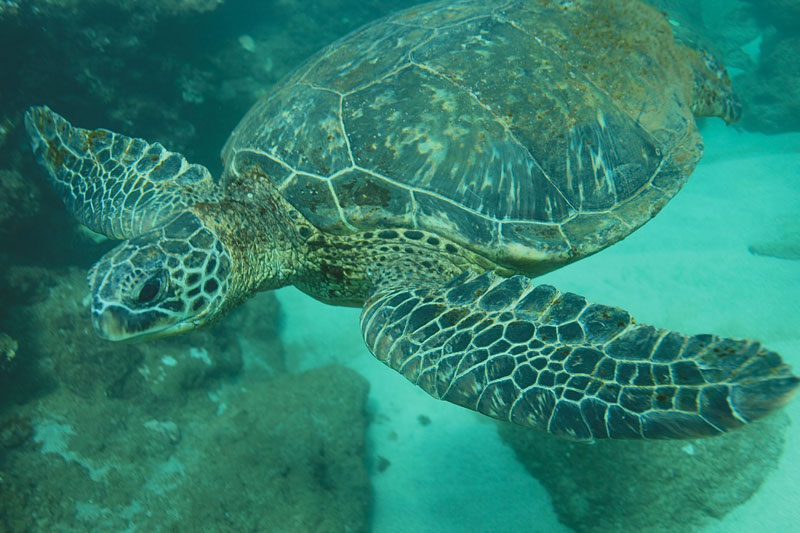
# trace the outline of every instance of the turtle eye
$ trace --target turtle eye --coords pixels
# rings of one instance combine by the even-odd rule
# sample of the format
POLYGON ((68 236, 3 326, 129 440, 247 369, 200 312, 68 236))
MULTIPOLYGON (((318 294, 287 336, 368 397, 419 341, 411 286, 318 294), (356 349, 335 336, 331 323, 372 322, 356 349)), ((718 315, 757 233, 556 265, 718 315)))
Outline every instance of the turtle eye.
POLYGON ((147 304, 153 301, 160 291, 162 283, 159 276, 154 276, 147 280, 141 288, 137 298, 137 303, 142 304, 147 304))

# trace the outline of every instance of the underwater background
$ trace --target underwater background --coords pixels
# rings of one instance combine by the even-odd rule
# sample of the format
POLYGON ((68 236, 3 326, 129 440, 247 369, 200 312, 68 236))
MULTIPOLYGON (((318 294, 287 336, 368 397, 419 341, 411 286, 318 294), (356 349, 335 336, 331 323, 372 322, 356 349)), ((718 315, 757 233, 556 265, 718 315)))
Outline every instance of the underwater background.
MULTIPOLYGON (((216 326, 179 337, 141 344, 111 344, 96 337, 89 318, 85 270, 114 244, 74 223, 31 154, 21 117, 28 106, 46 104, 80 127, 102 127, 159 143, 220 175, 219 151, 231 130, 256 99, 313 52, 363 24, 419 2, 394 0, 0 0, 0 532, 234 531, 409 532, 677 532, 800 531, 800 400, 760 422, 717 438, 693 441, 574 443, 502 423, 431 398, 371 356, 361 341, 358 309, 328 307, 291 288, 257 296, 216 326)), ((727 128, 719 118, 700 121, 706 154, 684 189, 653 220, 617 246, 539 279, 593 300, 626 308, 640 321, 691 333, 757 338, 800 370, 800 2, 795 0, 653 0, 669 16, 677 36, 703 43, 726 63, 744 107, 742 121, 727 128)))

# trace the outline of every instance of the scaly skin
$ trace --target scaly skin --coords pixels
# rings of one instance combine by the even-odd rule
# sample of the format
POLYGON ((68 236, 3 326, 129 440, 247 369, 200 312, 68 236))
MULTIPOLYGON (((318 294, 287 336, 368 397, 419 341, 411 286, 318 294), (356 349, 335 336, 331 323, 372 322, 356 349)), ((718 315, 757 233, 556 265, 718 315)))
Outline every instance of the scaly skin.
POLYGON ((402 259, 415 257, 426 279, 444 282, 469 269, 496 269, 497 265, 449 241, 429 232, 414 230, 375 230, 340 236, 323 233, 314 227, 277 192, 266 175, 256 167, 249 167, 236 179, 226 184, 226 198, 219 202, 198 204, 190 208, 224 244, 231 256, 234 265, 222 314, 257 291, 275 289, 287 285, 294 285, 315 298, 334 305, 362 306, 384 265, 400 264, 402 259))

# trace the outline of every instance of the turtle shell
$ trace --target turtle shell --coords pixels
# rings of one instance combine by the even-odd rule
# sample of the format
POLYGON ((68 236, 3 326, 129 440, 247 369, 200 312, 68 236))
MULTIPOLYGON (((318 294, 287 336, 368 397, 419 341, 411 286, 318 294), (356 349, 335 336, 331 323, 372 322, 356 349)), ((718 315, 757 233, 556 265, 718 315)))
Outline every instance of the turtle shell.
POLYGON ((502 266, 525 272, 542 272, 595 252, 619 240, 651 218, 681 187, 701 155, 702 145, 689 105, 693 80, 685 49, 675 42, 664 15, 637 1, 443 1, 415 7, 362 28, 321 51, 253 106, 234 131, 223 151, 228 179, 249 165, 259 165, 284 195, 309 221, 325 232, 344 234, 380 228, 419 228, 456 241, 502 266))

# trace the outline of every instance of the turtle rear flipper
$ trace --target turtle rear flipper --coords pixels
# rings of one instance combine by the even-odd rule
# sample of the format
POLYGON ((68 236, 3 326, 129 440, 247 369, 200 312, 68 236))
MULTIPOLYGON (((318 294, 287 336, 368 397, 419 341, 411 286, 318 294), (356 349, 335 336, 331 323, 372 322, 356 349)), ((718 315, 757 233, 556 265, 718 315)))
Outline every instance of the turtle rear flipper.
POLYGON ((62 117, 46 107, 32 107, 25 114, 25 124, 38 160, 47 170, 70 212, 82 223, 94 231, 115 239, 127 239, 141 234, 164 223, 184 208, 195 203, 214 200, 221 194, 207 169, 200 165, 188 163, 182 155, 167 151, 161 144, 128 137, 104 129, 90 130, 74 127, 62 117))
POLYGON ((431 395, 499 419, 542 429, 570 439, 621 438, 637 439, 690 438, 719 434, 740 426, 783 406, 797 389, 800 381, 777 354, 752 341, 727 339, 709 335, 690 336, 637 323, 623 309, 591 303, 575 293, 562 293, 548 285, 536 286, 524 276, 502 278, 489 271, 481 275, 464 274, 443 288, 434 286, 414 288, 414 284, 378 286, 364 308, 361 320, 362 333, 371 352, 431 395))

